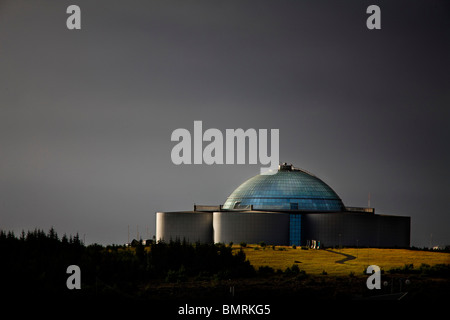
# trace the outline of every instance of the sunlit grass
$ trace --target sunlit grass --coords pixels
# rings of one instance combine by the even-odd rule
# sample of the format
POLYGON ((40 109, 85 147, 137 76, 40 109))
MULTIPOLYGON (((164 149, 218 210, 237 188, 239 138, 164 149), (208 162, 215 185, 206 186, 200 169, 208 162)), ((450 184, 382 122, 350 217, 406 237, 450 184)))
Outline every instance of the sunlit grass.
MULTIPOLYGON (((257 245, 251 245, 243 249, 250 263, 256 268, 260 266, 269 266, 275 270, 279 269, 283 271, 294 264, 298 264, 298 266, 308 274, 321 274, 325 271, 329 275, 348 275, 351 273, 362 276, 368 265, 377 265, 383 270, 387 271, 393 268, 397 268, 402 267, 406 264, 413 264, 416 269, 422 264, 427 264, 431 266, 438 264, 450 264, 450 253, 421 251, 402 249, 348 248, 342 249, 329 249, 334 252, 323 250, 303 250, 299 248, 293 249, 292 247, 276 246, 274 250, 270 245, 264 248, 257 245), (343 254, 350 255, 355 257, 355 259, 346 261, 341 264, 335 262, 346 258, 343 254)), ((234 249, 239 250, 240 246, 235 246, 234 249)))

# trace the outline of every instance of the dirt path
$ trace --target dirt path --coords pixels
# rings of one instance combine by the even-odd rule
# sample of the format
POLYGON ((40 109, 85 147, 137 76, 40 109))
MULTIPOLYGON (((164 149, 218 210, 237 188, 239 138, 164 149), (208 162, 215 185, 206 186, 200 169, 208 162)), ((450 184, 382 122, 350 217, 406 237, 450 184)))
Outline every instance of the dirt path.
POLYGON ((356 257, 348 254, 346 254, 339 252, 328 249, 324 250, 332 253, 339 254, 345 256, 345 258, 340 260, 335 261, 335 263, 342 264, 343 264, 347 261, 353 260, 357 258, 356 257))

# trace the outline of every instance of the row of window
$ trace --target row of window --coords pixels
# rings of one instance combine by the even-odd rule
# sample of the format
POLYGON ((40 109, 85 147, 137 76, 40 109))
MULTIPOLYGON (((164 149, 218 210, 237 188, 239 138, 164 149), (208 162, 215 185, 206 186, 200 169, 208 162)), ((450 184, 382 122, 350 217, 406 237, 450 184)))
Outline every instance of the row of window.
POLYGON ((329 199, 331 200, 317 199, 238 199, 229 200, 224 203, 224 209, 238 209, 244 206, 248 206, 252 205, 255 210, 259 209, 274 210, 313 210, 336 211, 340 211, 342 208, 342 202, 339 200, 329 199))
POLYGON ((317 197, 338 198, 334 194, 330 194, 329 192, 320 191, 316 191, 300 192, 298 190, 286 191, 279 191, 275 190, 273 191, 260 191, 241 193, 235 193, 229 196, 233 198, 256 197, 297 197, 295 196, 304 197, 317 197))
POLYGON ((327 188, 325 184, 319 183, 316 181, 311 181, 310 183, 306 182, 292 181, 294 182, 276 182, 262 181, 264 182, 254 183, 245 183, 241 186, 247 188, 245 189, 250 189, 255 187, 259 188, 263 188, 268 187, 272 188, 277 186, 286 188, 291 187, 295 188, 308 187, 310 188, 313 187, 327 188))

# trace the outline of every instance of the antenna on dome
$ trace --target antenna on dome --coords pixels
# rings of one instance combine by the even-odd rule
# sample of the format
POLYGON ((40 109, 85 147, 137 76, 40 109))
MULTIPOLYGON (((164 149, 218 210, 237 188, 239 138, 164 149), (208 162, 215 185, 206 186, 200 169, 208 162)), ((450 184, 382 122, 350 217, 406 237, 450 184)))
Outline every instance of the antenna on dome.
POLYGON ((278 171, 293 171, 294 168, 292 164, 288 164, 285 162, 281 164, 280 164, 278 168, 278 171))
POLYGON ((370 191, 368 194, 368 208, 370 208, 370 202, 371 198, 370 200, 371 196, 370 191))

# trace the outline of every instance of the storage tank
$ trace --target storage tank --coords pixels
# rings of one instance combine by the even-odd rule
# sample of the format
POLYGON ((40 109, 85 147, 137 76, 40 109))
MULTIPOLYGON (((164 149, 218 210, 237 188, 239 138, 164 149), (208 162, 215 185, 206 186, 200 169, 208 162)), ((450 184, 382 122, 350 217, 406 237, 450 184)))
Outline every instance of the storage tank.
POLYGON ((213 229, 212 225, 213 213, 211 212, 183 211, 177 212, 156 212, 156 241, 162 240, 167 242, 171 240, 176 241, 174 240, 186 241, 190 243, 200 242, 203 243, 213 243, 213 229))
POLYGON ((227 243, 232 242, 236 244, 243 242, 250 244, 254 244, 262 242, 272 245, 289 245, 289 213, 264 212, 245 211, 213 212, 214 243, 227 243))

